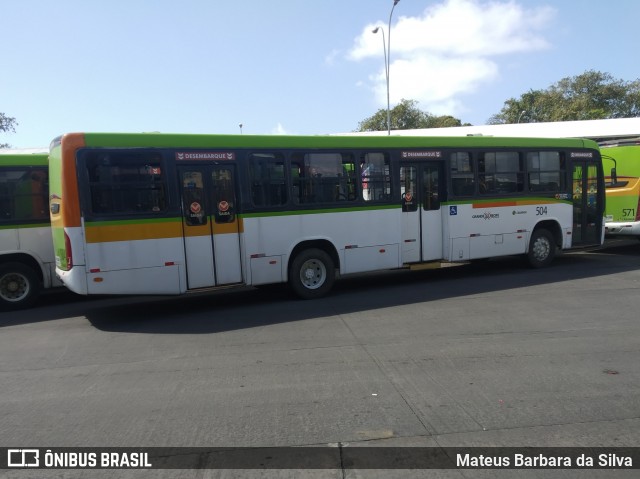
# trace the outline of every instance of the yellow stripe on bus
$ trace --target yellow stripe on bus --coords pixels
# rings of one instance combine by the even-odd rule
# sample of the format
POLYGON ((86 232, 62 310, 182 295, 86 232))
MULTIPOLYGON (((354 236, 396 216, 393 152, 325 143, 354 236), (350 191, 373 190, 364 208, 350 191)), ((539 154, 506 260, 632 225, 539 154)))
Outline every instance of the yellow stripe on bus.
POLYGON ((181 223, 177 221, 175 222, 168 222, 135 224, 95 225, 87 225, 85 229, 86 239, 87 243, 93 243, 140 240, 182 237, 183 233, 181 223))
POLYGON ((213 225, 213 230, 214 234, 227 234, 243 232, 244 228, 243 221, 240 217, 237 222, 219 224, 215 223, 213 225))
POLYGON ((618 181, 625 181, 629 182, 624 186, 620 187, 613 187, 607 188, 606 193, 608 197, 622 197, 630 195, 638 195, 637 191, 640 190, 640 178, 626 177, 618 177, 618 181))
MULTIPOLYGON (((188 237, 205 236, 211 235, 210 224, 199 226, 185 226, 184 233, 181 221, 172 221, 170 222, 121 224, 105 225, 87 225, 85 229, 86 239, 87 243, 93 243, 155 239, 181 237, 184 235, 188 237)), ((237 222, 220 224, 213 223, 213 234, 229 234, 238 233, 243 231, 243 222, 241 218, 237 222)))

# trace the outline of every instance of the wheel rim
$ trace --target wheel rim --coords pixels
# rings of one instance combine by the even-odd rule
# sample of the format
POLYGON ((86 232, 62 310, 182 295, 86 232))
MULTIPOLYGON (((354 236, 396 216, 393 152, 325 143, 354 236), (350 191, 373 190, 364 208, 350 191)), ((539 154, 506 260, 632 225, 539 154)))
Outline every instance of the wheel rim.
POLYGON ((316 289, 321 287, 324 283, 327 277, 326 267, 322 261, 315 259, 311 259, 302 264, 300 271, 300 280, 303 286, 308 289, 316 289))
POLYGON ((551 250, 551 246, 547 238, 541 237, 536 239, 533 246, 533 255, 536 260, 542 262, 546 260, 549 256, 551 250))
POLYGON ((30 285, 28 279, 24 276, 18 273, 8 273, 0 278, 0 297, 4 300, 10 302, 17 302, 22 300, 30 293, 30 285))

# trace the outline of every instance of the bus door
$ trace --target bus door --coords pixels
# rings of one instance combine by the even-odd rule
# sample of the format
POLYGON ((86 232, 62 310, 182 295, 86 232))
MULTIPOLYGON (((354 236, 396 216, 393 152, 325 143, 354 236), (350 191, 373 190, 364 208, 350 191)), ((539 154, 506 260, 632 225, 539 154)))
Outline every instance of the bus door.
POLYGON ((594 160, 579 160, 573 159, 572 173, 573 189, 573 222, 572 245, 576 246, 585 245, 596 245, 601 244, 603 232, 602 228, 604 207, 604 180, 598 163, 594 160))
POLYGON ((181 166, 179 170, 182 201, 184 239, 187 279, 187 289, 191 289, 238 283, 242 281, 239 239, 239 221, 235 212, 236 200, 234 176, 235 170, 234 165, 198 165, 194 166, 181 166))
POLYGON ((402 263, 410 263, 440 259, 442 258, 442 223, 441 206, 444 176, 441 162, 428 161, 424 162, 401 163, 400 174, 402 200, 402 263))

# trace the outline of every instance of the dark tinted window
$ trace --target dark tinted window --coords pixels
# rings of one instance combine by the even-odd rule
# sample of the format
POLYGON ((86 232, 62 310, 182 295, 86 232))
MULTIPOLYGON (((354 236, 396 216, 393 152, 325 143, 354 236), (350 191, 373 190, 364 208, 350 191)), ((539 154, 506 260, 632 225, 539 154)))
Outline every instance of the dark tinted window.
POLYGON ((254 153, 249 156, 249 173, 251 197, 254 206, 260 206, 264 207, 284 205, 287 201, 287 196, 285 176, 285 166, 284 159, 281 154, 265 153, 254 153))
POLYGON ((48 173, 46 168, 40 167, 28 167, 26 168, 13 168, 0 170, 0 221, 9 222, 14 220, 23 221, 30 220, 49 221, 48 202, 48 173))
POLYGON ((156 153, 134 152, 92 152, 86 162, 90 194, 90 211, 95 214, 157 214, 167 210, 167 183, 160 156, 156 153))
POLYGON ((523 163, 518 152, 500 151, 502 152, 487 152, 479 154, 478 165, 478 185, 480 194, 501 194, 522 192, 524 188, 524 176, 523 163))
POLYGON ((361 154, 361 170, 362 192, 363 200, 368 201, 387 200, 391 198, 391 189, 390 162, 388 154, 376 152, 361 154))
POLYGON ((342 153, 318 153, 294 154, 291 159, 292 193, 294 203, 299 204, 330 203, 354 201, 357 197, 356 193, 355 164, 353 155, 342 153))
POLYGON ((544 191, 551 192, 563 191, 566 187, 565 183, 566 173, 564 154, 554 151, 547 151, 543 152, 531 152, 527 153, 527 164, 529 191, 536 192, 544 191))
POLYGON ((451 154, 450 161, 450 170, 452 186, 452 191, 455 196, 472 196, 475 192, 475 182, 472 155, 467 152, 455 152, 451 154))

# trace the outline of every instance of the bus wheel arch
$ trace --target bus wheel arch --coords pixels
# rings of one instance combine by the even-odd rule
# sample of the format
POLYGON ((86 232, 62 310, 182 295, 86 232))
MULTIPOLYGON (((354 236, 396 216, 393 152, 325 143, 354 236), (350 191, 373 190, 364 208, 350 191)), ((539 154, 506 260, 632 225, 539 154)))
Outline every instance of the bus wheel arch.
POLYGON ((300 243, 291 251, 288 267, 288 282, 295 294, 302 299, 313 299, 322 297, 330 291, 335 281, 336 275, 336 268, 339 268, 339 260, 336 248, 327 240, 314 240, 300 243))
POLYGON ((0 265, 0 309, 7 310, 14 310, 31 306, 38 296, 42 287, 41 272, 39 268, 35 269, 31 263, 20 261, 4 261, 0 265))
POLYGON ((529 265, 534 268, 540 268, 548 266, 554 260, 557 250, 561 248, 562 244, 562 234, 561 229, 557 222, 553 221, 544 221, 536 225, 532 233, 529 243, 527 258, 529 265))

